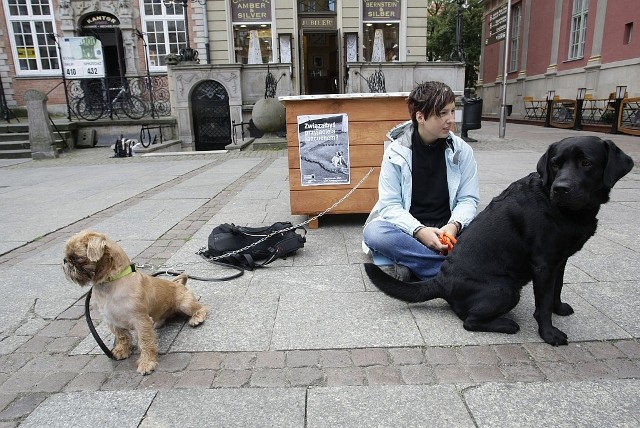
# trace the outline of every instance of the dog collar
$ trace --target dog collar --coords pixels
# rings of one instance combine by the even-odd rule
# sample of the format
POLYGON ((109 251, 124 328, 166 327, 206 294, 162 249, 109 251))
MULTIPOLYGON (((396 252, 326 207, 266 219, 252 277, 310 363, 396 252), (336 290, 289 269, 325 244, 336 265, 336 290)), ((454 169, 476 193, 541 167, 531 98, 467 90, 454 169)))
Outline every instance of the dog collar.
POLYGON ((111 282, 117 280, 126 276, 136 271, 135 264, 131 263, 131 264, 127 266, 127 267, 117 274, 112 277, 108 278, 107 282, 111 282))

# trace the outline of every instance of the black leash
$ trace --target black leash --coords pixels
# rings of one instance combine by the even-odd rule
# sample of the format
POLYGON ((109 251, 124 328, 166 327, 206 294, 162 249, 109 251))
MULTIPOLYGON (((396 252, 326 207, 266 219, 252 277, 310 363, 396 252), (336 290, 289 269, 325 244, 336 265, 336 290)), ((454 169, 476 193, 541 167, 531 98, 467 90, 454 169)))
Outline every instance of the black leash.
POLYGON ((97 332, 90 316, 90 300, 92 293, 92 287, 88 292, 86 296, 85 303, 85 317, 90 331, 99 346, 105 354, 111 359, 115 360, 115 358, 111 351, 104 343, 100 337, 97 332))
MULTIPOLYGON (((116 360, 113 354, 103 341, 97 332, 90 316, 90 301, 92 293, 92 287, 86 295, 85 304, 85 317, 90 331, 93 337, 105 355, 111 359, 116 360)), ((203 256, 210 263, 232 268, 239 271, 231 275, 219 278, 208 278, 189 275, 187 278, 202 281, 226 281, 240 277, 244 274, 244 269, 241 267, 210 260, 203 256)), ((166 270, 152 273, 151 276, 169 275, 176 276, 180 275, 182 271, 166 270)), ((133 271, 136 271, 135 266, 132 264, 133 271)))

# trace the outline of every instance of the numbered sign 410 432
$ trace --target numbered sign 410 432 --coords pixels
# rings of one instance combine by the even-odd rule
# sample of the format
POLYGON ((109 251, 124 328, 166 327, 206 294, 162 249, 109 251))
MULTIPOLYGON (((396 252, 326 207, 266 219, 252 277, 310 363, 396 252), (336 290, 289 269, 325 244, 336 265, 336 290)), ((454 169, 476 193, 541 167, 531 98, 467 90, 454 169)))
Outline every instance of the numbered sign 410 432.
POLYGON ((62 60, 66 77, 71 79, 78 78, 100 78, 105 76, 104 67, 103 52, 101 42, 94 37, 63 37, 60 44, 62 60))

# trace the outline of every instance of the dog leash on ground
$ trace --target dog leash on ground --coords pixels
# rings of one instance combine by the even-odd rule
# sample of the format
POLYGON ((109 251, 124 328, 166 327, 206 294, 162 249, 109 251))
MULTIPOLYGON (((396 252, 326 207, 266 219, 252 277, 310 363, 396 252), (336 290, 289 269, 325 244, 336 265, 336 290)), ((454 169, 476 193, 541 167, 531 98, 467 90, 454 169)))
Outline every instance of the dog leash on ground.
MULTIPOLYGON (((372 166, 361 180, 342 197, 329 207, 322 212, 296 225, 272 232, 253 243, 242 248, 217 256, 212 256, 208 257, 204 254, 208 248, 202 247, 195 253, 207 261, 221 266, 237 268, 240 272, 225 278, 208 278, 202 279, 197 277, 189 276, 189 278, 204 281, 224 281, 237 278, 245 272, 242 267, 219 262, 220 260, 237 255, 261 243, 278 234, 301 228, 325 215, 334 209, 352 195, 354 191, 358 189, 370 175, 375 170, 372 166)), ((176 268, 190 265, 198 262, 186 263, 170 266, 146 264, 137 265, 139 269, 146 268, 157 271, 152 276, 163 275, 178 275, 184 271, 176 268)))
MULTIPOLYGON (((261 243, 274 236, 290 230, 295 230, 304 226, 328 213, 353 194, 354 191, 361 186, 374 170, 373 166, 364 176, 350 191, 328 208, 321 213, 297 225, 292 226, 285 229, 276 231, 245 247, 219 256, 207 257, 204 255, 205 247, 200 248, 196 254, 200 255, 206 260, 211 263, 238 270, 239 271, 229 276, 218 278, 206 278, 190 275, 188 275, 188 278, 201 281, 227 281, 243 275, 245 269, 240 266, 231 265, 217 261, 223 258, 239 254, 241 252, 261 243)), ((111 351, 102 340, 96 330, 90 315, 90 301, 92 293, 92 288, 86 293, 85 304, 85 317, 90 331, 94 339, 105 355, 114 360, 116 359, 111 351)), ((160 269, 150 275, 152 276, 167 275, 178 276, 182 271, 170 267, 165 269, 160 269)), ((128 274, 136 271, 136 269, 149 268, 154 269, 155 267, 150 264, 146 264, 138 265, 133 263, 125 269, 128 274)), ((189 263, 184 263, 180 265, 185 265, 189 263)))

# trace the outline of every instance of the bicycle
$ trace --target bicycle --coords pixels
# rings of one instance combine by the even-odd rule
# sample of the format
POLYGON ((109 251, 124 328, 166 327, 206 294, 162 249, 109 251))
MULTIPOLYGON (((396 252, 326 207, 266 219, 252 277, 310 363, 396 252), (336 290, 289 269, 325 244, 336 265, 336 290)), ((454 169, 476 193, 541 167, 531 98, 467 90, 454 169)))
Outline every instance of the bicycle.
POLYGON ((108 89, 108 91, 103 89, 101 97, 96 97, 95 94, 88 93, 77 102, 75 110, 79 116, 86 120, 91 121, 97 120, 107 112, 111 115, 121 110, 125 115, 132 119, 140 119, 146 115, 146 104, 141 98, 131 93, 127 84, 125 82, 122 86, 108 89), (112 98, 107 96, 115 91, 119 92, 112 98), (111 102, 106 98, 111 98, 111 102))

